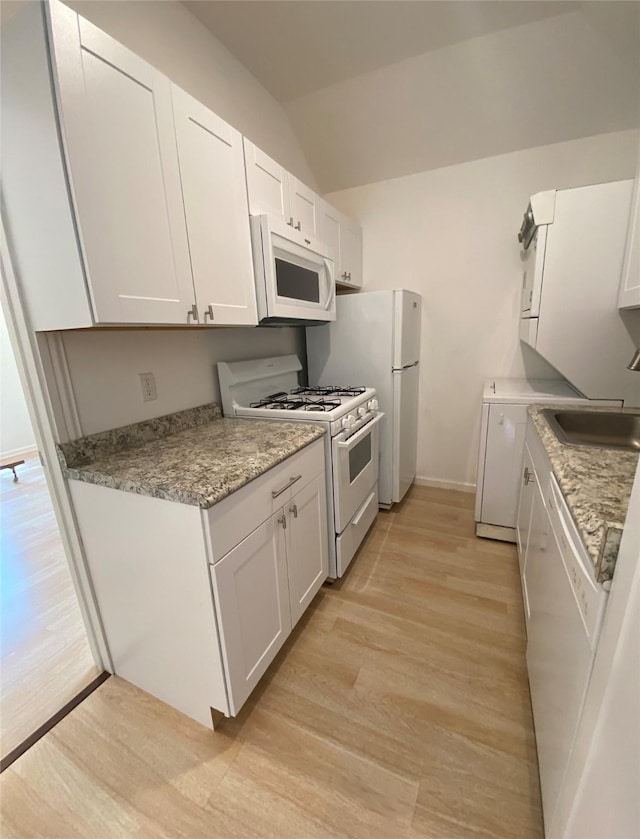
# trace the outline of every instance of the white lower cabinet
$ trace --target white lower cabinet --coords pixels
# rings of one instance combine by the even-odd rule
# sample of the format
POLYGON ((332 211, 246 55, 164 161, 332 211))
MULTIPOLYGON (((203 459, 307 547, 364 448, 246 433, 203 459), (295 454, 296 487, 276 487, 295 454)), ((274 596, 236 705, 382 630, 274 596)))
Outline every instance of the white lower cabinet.
POLYGON ((326 495, 324 482, 319 475, 306 487, 294 496, 288 507, 288 523, 286 542, 290 605, 292 628, 296 624, 328 575, 328 543, 326 521, 326 495))
MULTIPOLYGON (((211 571, 231 715, 238 712, 328 575, 328 546, 326 516, 326 490, 324 478, 320 473, 295 494, 287 495, 281 507, 214 565, 211 571)), ((243 502, 243 506, 251 506, 252 499, 249 495, 243 502)), ((267 487, 258 487, 253 493, 262 495, 267 487)), ((212 542, 215 538, 215 528, 212 532, 212 542)))
POLYGON ((226 673, 231 713, 237 712, 249 695, 286 639, 291 629, 291 617, 287 576, 287 561, 284 532, 280 525, 281 515, 276 514, 257 528, 212 568, 212 578, 226 673))
POLYGON ((324 441, 320 438, 208 509, 113 489, 76 480, 68 483, 102 622, 111 655, 114 673, 207 726, 212 726, 211 708, 230 716, 237 714, 328 575, 328 550, 324 441))

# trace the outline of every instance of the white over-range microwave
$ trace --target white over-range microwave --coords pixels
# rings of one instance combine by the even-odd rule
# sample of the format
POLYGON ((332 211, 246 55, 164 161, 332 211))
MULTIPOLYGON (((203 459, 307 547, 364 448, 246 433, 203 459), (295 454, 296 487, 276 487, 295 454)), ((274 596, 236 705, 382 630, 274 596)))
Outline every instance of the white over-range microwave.
POLYGON ((334 266, 326 245, 319 240, 296 229, 279 217, 263 214, 251 216, 250 222, 258 308, 258 319, 262 325, 283 325, 304 321, 306 325, 336 320, 334 266))

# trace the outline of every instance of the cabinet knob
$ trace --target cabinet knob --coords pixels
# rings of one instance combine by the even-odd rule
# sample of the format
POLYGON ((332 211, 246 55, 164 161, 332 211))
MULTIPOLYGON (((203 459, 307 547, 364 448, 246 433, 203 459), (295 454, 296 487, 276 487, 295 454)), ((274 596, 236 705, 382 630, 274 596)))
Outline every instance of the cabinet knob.
POLYGON ((298 513, 296 504, 293 505, 293 506, 289 508, 289 512, 293 514, 293 517, 297 519, 298 513))
POLYGON ((187 313, 187 323, 189 323, 191 318, 193 318, 193 321, 196 322, 198 321, 198 316, 197 307, 195 303, 194 303, 187 313))
POLYGON ((282 516, 277 519, 277 522, 282 525, 282 527, 285 531, 287 526, 286 521, 286 517, 284 513, 283 512, 282 516))
POLYGON ((205 310, 204 315, 204 320, 206 324, 207 318, 210 318, 212 322, 214 319, 214 314, 212 304, 209 304, 208 308, 205 310))

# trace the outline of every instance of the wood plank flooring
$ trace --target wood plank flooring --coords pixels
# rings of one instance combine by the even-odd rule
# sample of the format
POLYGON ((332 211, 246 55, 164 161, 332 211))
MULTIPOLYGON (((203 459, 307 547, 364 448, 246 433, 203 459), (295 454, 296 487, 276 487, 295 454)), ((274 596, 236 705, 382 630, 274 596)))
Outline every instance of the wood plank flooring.
POLYGON ((468 837, 535 839, 542 836, 538 775, 524 654, 525 639, 515 546, 475 539, 472 495, 414 486, 401 506, 380 515, 346 578, 321 591, 238 718, 213 733, 119 679, 111 678, 0 777, 3 837, 271 837, 299 839, 335 837, 464 839, 468 837))
POLYGON ((8 470, 0 473, 1 532, 0 553, 0 749, 3 758, 69 701, 98 674, 92 657, 42 468, 37 458, 17 467, 18 483, 8 470))

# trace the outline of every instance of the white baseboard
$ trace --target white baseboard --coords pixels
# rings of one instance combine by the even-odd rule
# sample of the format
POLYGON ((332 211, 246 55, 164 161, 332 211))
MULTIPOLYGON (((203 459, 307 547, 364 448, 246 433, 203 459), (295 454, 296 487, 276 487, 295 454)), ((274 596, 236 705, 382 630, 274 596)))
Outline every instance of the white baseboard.
POLYGON ((37 449, 33 443, 31 445, 8 451, 0 452, 0 463, 6 463, 21 459, 27 460, 28 459, 37 456, 37 449))
POLYGON ((415 485, 437 488, 461 491, 471 493, 475 493, 476 488, 476 484, 455 481, 439 480, 421 476, 416 476, 414 480, 415 485))

